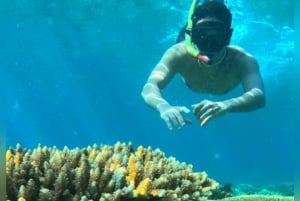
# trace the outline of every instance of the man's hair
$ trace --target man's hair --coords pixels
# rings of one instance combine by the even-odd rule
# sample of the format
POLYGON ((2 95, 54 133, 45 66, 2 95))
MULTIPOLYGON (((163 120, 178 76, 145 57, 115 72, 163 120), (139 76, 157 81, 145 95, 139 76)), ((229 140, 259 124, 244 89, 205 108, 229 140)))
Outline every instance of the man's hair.
MULTIPOLYGON (((226 28, 231 31, 230 32, 230 36, 228 38, 228 43, 229 43, 232 31, 231 26, 232 19, 232 15, 230 11, 226 6, 225 4, 219 1, 213 0, 215 1, 209 0, 211 1, 207 0, 205 2, 196 8, 192 17, 193 24, 193 28, 197 27, 196 26, 197 21, 204 18, 213 18, 222 21, 224 24, 224 28, 226 28)), ((177 37, 176 42, 177 43, 183 41, 185 38, 186 29, 187 25, 185 25, 181 30, 177 37)))
POLYGON ((226 6, 224 3, 222 3, 214 1, 207 1, 195 9, 192 20, 193 22, 193 27, 195 27, 197 21, 204 18, 213 18, 219 20, 223 22, 226 28, 231 28, 232 16, 231 12, 230 11, 226 6))

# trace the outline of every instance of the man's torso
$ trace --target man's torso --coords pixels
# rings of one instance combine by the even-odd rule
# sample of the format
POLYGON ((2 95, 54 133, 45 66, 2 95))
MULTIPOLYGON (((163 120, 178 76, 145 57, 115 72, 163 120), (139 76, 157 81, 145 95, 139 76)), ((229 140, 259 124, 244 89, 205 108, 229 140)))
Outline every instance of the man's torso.
POLYGON ((203 92, 217 94, 223 94, 229 91, 238 85, 241 81, 239 68, 241 68, 237 61, 236 56, 239 56, 237 51, 235 48, 234 50, 228 47, 224 58, 221 62, 216 65, 208 65, 204 64, 195 58, 187 54, 184 58, 186 60, 184 66, 178 66, 177 68, 187 86, 191 89, 197 92, 203 92))

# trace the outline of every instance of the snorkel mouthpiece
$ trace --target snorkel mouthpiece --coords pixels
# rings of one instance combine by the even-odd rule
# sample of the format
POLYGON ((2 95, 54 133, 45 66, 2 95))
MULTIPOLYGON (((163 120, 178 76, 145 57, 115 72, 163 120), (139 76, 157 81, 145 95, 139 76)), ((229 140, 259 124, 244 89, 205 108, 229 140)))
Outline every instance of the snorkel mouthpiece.
POLYGON ((185 36, 185 42, 187 50, 188 53, 200 60, 206 63, 210 62, 209 61, 209 58, 206 56, 201 55, 199 50, 195 48, 195 47, 192 42, 191 35, 193 27, 193 23, 192 19, 193 15, 198 3, 198 0, 193 0, 193 1, 190 7, 189 12, 187 24, 185 36))
POLYGON ((210 60, 208 56, 198 54, 197 57, 198 59, 206 63, 209 63, 210 60))

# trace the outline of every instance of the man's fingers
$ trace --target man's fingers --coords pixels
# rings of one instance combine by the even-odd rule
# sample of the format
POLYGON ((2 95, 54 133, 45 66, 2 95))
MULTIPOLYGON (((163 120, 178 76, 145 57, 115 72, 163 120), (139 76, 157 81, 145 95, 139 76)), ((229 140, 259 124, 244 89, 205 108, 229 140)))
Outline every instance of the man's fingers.
POLYGON ((199 119, 201 119, 202 120, 211 115, 213 115, 213 114, 215 110, 213 108, 209 108, 205 111, 203 112, 205 113, 199 114, 199 119))
POLYGON ((206 124, 207 121, 211 119, 214 115, 215 111, 215 109, 211 107, 212 108, 208 108, 199 118, 199 119, 201 126, 206 124))
POLYGON ((188 124, 192 124, 192 120, 185 118, 184 119, 185 123, 188 124))
POLYGON ((185 125, 186 122, 185 121, 183 117, 180 112, 181 111, 177 111, 176 113, 175 111, 176 121, 175 119, 175 124, 177 124, 176 127, 179 128, 180 128, 185 125))
POLYGON ((192 104, 193 112, 194 114, 198 113, 198 112, 203 106, 203 104, 194 104, 193 106, 192 104))
POLYGON ((193 113, 198 117, 202 116, 208 109, 209 111, 209 108, 213 107, 214 104, 209 101, 203 101, 200 103, 192 106, 193 108, 193 113))
POLYGON ((173 114, 172 120, 173 124, 177 129, 181 128, 184 124, 184 121, 180 114, 179 115, 175 113, 176 114, 173 114))
POLYGON ((200 116, 205 114, 206 113, 211 111, 213 106, 213 104, 208 104, 204 105, 198 112, 197 115, 200 116))
POLYGON ((204 118, 205 119, 200 119, 200 126, 204 126, 213 116, 214 115, 210 115, 204 118))
POLYGON ((192 121, 190 119, 184 118, 181 114, 181 112, 188 113, 191 111, 186 107, 182 106, 184 107, 176 107, 176 109, 180 112, 176 113, 177 117, 178 120, 181 126, 184 126, 186 124, 192 124, 192 121))
POLYGON ((171 130, 173 129, 173 127, 169 117, 167 116, 163 118, 165 122, 166 123, 168 128, 171 130))
POLYGON ((193 122, 189 119, 187 119, 183 117, 181 113, 183 112, 185 113, 189 113, 190 111, 189 109, 183 106, 179 106, 181 107, 173 107, 173 109, 171 109, 161 114, 161 116, 166 123, 168 128, 171 130, 173 130, 174 127, 178 129, 182 128, 183 126, 187 124, 191 124, 193 122))
POLYGON ((210 104, 210 101, 206 100, 201 101, 200 103, 192 105, 193 110, 193 114, 194 112, 195 114, 199 112, 199 111, 203 109, 204 106, 205 108, 205 106, 210 104))
POLYGON ((180 112, 189 113, 190 111, 187 107, 181 106, 183 107, 176 107, 176 109, 180 112))

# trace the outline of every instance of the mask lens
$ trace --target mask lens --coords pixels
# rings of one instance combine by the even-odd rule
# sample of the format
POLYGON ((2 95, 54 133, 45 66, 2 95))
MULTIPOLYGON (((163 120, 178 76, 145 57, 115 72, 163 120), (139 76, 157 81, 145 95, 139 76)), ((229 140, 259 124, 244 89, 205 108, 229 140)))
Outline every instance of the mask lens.
POLYGON ((198 24, 197 24, 192 33, 192 39, 193 41, 198 47, 201 51, 210 52, 215 52, 220 50, 225 46, 224 42, 226 38, 226 32, 223 23, 218 21, 205 21, 207 22, 202 22, 198 24))
POLYGON ((214 35, 218 35, 222 34, 224 29, 223 30, 223 25, 222 23, 214 22, 206 22, 196 25, 196 26, 194 30, 194 34, 199 36, 199 35, 203 37, 208 36, 214 35))

